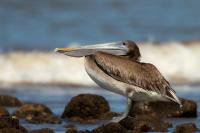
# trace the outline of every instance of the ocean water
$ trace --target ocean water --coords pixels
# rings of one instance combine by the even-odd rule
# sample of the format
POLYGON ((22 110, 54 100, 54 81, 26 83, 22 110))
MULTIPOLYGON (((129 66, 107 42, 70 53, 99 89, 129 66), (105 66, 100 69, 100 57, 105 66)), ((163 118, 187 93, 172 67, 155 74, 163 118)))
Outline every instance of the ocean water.
MULTIPOLYGON (((126 102, 126 98, 122 96, 116 94, 99 88, 89 88, 85 87, 79 88, 75 88, 65 87, 67 88, 59 87, 14 87, 16 88, 5 89, 1 89, 1 94, 6 94, 18 97, 21 100, 25 101, 29 101, 37 103, 42 103, 46 105, 52 110, 55 115, 59 116, 63 113, 65 105, 69 102, 72 97, 82 93, 87 93, 100 95, 105 97, 108 101, 111 108, 111 111, 118 112, 123 112, 125 109, 126 102)), ((71 122, 66 119, 64 120, 63 120, 62 124, 31 124, 25 121, 26 120, 21 120, 20 123, 28 129, 31 130, 43 128, 50 127, 56 131, 56 133, 62 133, 67 130, 64 126, 68 124, 73 124, 78 129, 86 129, 90 130, 99 126, 103 123, 91 124, 82 124, 74 122, 71 122)), ((182 86, 173 86, 173 87, 176 91, 178 96, 193 100, 197 102, 198 108, 198 116, 200 113, 200 86, 193 86, 186 85, 182 86)), ((173 128, 169 128, 169 133, 173 131, 175 126, 179 124, 193 122, 194 124, 195 122, 198 127, 200 127, 200 118, 199 116, 196 118, 176 118, 165 120, 173 123, 173 128)), ((15 109, 16 108, 14 108, 8 108, 11 114, 15 109)))
MULTIPOLYGON (((102 90, 91 88, 91 86, 95 86, 94 82, 89 78, 85 72, 83 64, 83 59, 75 59, 53 53, 53 49, 57 47, 64 47, 70 45, 78 45, 106 42, 110 42, 128 39, 139 42, 139 46, 142 54, 142 61, 146 62, 153 63, 172 84, 185 84, 185 86, 179 85, 174 87, 180 96, 194 100, 200 105, 200 85, 192 86, 188 84, 200 84, 200 59, 200 41, 194 41, 187 44, 180 42, 184 40, 196 40, 200 39, 200 19, 199 15, 200 9, 200 0, 153 0, 149 1, 145 0, 134 0, 130 1, 126 0, 101 0, 97 1, 91 0, 78 0, 74 1, 70 0, 0 0, 0 86, 7 87, 7 89, 0 89, 1 94, 13 95, 24 101, 29 101, 43 103, 49 106, 57 116, 61 115, 64 107, 72 97, 80 93, 95 93, 103 96, 109 101, 112 111, 123 112, 124 106, 126 99, 118 95, 102 90), (12 87, 29 83, 35 85, 42 84, 49 85, 53 84, 89 86, 89 87, 76 88, 44 87, 35 87, 31 86, 23 87, 12 87), (12 51, 14 52, 7 53, 4 51, 17 49, 29 49, 35 51, 21 52, 12 51), (38 50, 47 50, 51 52, 38 52, 38 50), (154 43, 154 41, 160 41, 165 43, 154 43)), ((64 125, 71 123, 66 120, 60 125, 53 125, 43 124, 45 125, 30 124, 22 120, 21 123, 29 129, 37 129, 47 127, 52 127, 57 133, 65 131, 64 125)), ((195 122, 200 128, 200 117, 188 119, 169 119, 174 125, 187 122, 195 122)), ((100 125, 83 125, 74 123, 78 129, 91 129, 100 125)), ((9 108, 9 112, 13 112, 14 108, 9 108)), ((198 115, 200 110, 198 105, 198 115)))
POLYGON ((62 47, 72 43, 86 44, 104 42, 115 41, 128 39, 138 41, 152 41, 187 40, 200 39, 200 19, 199 15, 200 9, 200 0, 169 0, 165 1, 161 0, 154 0, 150 1, 144 0, 134 0, 130 1, 126 0, 123 1, 119 0, 102 0, 98 1, 88 0, 77 0, 75 1, 69 0, 6 0, 0 0, 0 45, 1 49, 46 49, 50 50, 56 47, 62 47))

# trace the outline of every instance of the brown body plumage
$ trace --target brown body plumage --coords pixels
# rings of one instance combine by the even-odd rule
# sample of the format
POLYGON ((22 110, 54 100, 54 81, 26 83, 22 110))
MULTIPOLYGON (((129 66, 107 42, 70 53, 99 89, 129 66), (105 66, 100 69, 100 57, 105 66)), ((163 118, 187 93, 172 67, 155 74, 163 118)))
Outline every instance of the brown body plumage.
POLYGON ((181 105, 180 99, 176 96, 175 91, 171 87, 169 83, 162 75, 155 66, 149 63, 144 63, 140 62, 140 58, 141 54, 140 53, 139 48, 133 41, 125 41, 114 43, 105 43, 107 44, 85 46, 77 48, 66 48, 56 49, 57 52, 63 53, 69 56, 78 57, 85 56, 85 67, 88 74, 97 84, 103 88, 122 95, 128 97, 128 104, 126 112, 119 118, 114 120, 115 123, 121 120, 126 117, 129 113, 132 101, 132 100, 137 101, 172 101, 181 105))
MULTIPOLYGON (((114 79, 119 82, 125 83, 130 85, 134 87, 126 87, 125 86, 124 90, 128 89, 129 93, 134 93, 134 88, 138 87, 144 90, 143 91, 138 93, 147 92, 154 92, 160 95, 164 98, 159 100, 171 100, 180 104, 180 101, 176 101, 179 99, 172 94, 170 93, 175 93, 175 91, 171 88, 169 83, 166 80, 161 74, 155 66, 149 63, 142 63, 136 60, 131 60, 128 58, 117 56, 110 54, 102 52, 98 52, 94 55, 91 55, 85 58, 87 64, 88 63, 93 64, 92 68, 90 69, 96 70, 95 75, 91 78, 97 82, 97 84, 105 88, 105 85, 102 85, 101 81, 97 81, 94 79, 99 77, 97 76, 101 76, 106 75, 114 79)), ((123 95, 127 95, 127 90, 126 92, 125 90, 123 95)), ((153 101, 157 99, 149 99, 149 101, 153 101)), ((134 100, 141 101, 139 100, 144 98, 142 98, 138 99, 134 100)), ((109 83, 111 81, 109 80, 105 80, 109 83)), ((87 67, 90 67, 90 65, 86 64, 87 67)), ((87 73, 91 76, 90 72, 87 73)), ((132 100, 135 97, 131 97, 132 100)))

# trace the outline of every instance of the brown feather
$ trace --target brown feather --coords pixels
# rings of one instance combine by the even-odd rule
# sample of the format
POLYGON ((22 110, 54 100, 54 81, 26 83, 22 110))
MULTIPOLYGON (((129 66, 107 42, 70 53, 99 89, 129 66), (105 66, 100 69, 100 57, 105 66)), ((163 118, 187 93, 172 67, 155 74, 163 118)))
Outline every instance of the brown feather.
POLYGON ((174 98, 169 91, 171 90, 175 92, 170 86, 170 85, 165 79, 154 65, 147 63, 142 63, 134 61, 129 60, 129 59, 118 56, 117 56, 102 52, 98 52, 94 55, 94 59, 99 68, 101 69, 107 74, 117 80, 123 82, 137 86, 145 90, 149 91, 153 91, 159 94, 165 95, 169 97, 174 99, 174 98))

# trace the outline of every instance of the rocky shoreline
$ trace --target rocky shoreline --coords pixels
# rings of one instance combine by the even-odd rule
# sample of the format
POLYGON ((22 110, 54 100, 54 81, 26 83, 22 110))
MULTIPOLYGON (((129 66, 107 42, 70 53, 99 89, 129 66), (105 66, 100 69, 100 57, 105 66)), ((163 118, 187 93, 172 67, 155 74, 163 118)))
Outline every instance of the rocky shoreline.
MULTIPOLYGON (((113 132, 117 133, 154 132, 167 132, 169 128, 173 126, 171 122, 167 122, 165 118, 186 118, 197 117, 197 105, 194 101, 186 99, 181 99, 183 104, 182 108, 173 103, 167 102, 134 102, 130 115, 131 116, 124 119, 118 123, 108 123, 108 121, 114 117, 119 115, 119 113, 113 112, 110 111, 109 104, 105 98, 101 96, 92 94, 81 94, 72 98, 70 102, 66 104, 65 108, 62 114, 58 116, 53 113, 50 108, 43 104, 35 103, 28 103, 21 101, 15 97, 6 95, 0 95, 0 133, 9 133, 13 132, 20 133, 54 133, 54 129, 46 128, 29 131, 31 130, 27 129, 20 125, 20 120, 24 120, 29 123, 40 124, 44 123, 57 124, 61 124, 65 119, 79 123, 87 123, 92 124, 97 123, 104 120, 106 124, 105 124, 90 131, 86 130, 82 130, 80 131, 75 128, 75 125, 65 125, 66 133, 104 133, 113 132), (11 114, 7 111, 6 107, 16 107, 16 110, 11 114)), ((176 126, 174 133, 193 132, 200 131, 194 123, 184 123, 176 126)))

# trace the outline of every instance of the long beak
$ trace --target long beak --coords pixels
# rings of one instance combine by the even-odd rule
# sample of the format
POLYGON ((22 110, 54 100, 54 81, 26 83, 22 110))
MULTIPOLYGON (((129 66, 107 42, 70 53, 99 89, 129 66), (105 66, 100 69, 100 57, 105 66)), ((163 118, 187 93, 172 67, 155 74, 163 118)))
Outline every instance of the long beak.
POLYGON ((53 51, 60 53, 70 56, 75 57, 80 57, 94 54, 99 51, 108 53, 116 55, 126 55, 128 50, 123 44, 122 46, 122 42, 112 42, 114 43, 109 43, 99 44, 83 46, 71 48, 57 48, 53 51))

